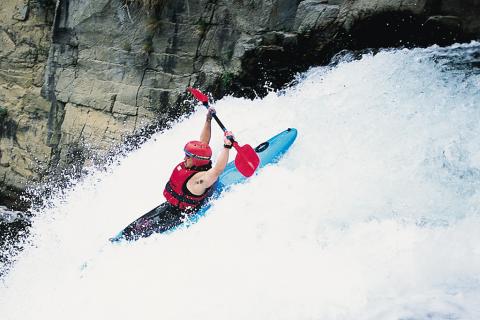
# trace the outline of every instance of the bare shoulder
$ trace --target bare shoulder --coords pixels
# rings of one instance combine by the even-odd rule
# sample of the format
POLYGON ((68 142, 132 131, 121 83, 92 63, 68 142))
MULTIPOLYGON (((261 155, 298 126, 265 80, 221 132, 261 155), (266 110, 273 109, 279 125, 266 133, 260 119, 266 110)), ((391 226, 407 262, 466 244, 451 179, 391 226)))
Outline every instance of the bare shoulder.
POLYGON ((199 195, 203 194, 208 187, 210 187, 210 185, 207 179, 206 172, 199 172, 194 175, 189 179, 187 183, 187 187, 190 192, 194 194, 199 195))
POLYGON ((203 172, 199 172, 193 175, 192 178, 190 178, 189 182, 191 182, 194 184, 200 185, 205 183, 206 182, 205 180, 207 171, 201 171, 203 172))
POLYGON ((191 181, 193 185, 197 185, 202 187, 206 189, 207 188, 214 184, 218 177, 215 170, 209 169, 209 170, 197 173, 191 178, 189 182, 191 181))

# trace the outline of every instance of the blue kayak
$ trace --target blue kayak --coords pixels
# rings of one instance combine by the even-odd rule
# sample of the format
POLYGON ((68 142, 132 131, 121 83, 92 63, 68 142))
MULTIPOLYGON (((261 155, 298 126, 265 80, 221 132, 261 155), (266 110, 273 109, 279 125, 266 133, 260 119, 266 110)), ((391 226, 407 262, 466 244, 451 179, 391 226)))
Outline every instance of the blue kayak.
MULTIPOLYGON (((164 202, 144 215, 137 219, 125 228, 114 237, 109 240, 113 242, 124 240, 130 241, 149 236, 154 233, 169 233, 181 228, 187 227, 197 222, 200 218, 204 216, 211 206, 213 200, 218 198, 220 194, 233 185, 244 182, 247 178, 242 175, 235 167, 234 161, 230 161, 227 165, 224 171, 220 176, 217 182, 213 187, 212 195, 205 204, 195 211, 187 214, 170 205, 168 202, 164 202)), ((269 164, 277 163, 294 142, 297 136, 297 130, 293 128, 289 128, 266 141, 260 144, 254 149, 260 159, 259 169, 269 164)))

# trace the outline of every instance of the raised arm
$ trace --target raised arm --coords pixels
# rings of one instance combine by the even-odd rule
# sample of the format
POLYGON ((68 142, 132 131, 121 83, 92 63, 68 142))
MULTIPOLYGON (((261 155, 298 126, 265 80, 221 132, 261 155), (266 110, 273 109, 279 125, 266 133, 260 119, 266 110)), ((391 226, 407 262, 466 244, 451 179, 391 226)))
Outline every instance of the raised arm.
POLYGON ((204 142, 208 144, 209 144, 211 136, 211 128, 212 114, 216 113, 215 112, 215 109, 211 107, 208 109, 208 113, 206 117, 206 118, 200 137, 200 141, 204 142))
POLYGON ((209 186, 213 185, 220 175, 224 170, 228 162, 230 149, 225 147, 220 151, 215 164, 211 169, 206 172, 206 179, 205 179, 209 185, 209 186))

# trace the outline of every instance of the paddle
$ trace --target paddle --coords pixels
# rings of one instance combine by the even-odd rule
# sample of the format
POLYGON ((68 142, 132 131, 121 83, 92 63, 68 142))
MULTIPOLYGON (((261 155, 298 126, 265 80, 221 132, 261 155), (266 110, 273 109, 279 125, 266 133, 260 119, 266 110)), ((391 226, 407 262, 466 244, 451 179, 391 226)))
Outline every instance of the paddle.
MULTIPOLYGON (((246 177, 252 176, 258 166, 259 166, 260 160, 257 154, 253 148, 249 145, 240 146, 236 141, 231 138, 232 143, 237 152, 237 155, 234 161, 236 167, 240 173, 246 177)), ((188 91, 208 109, 208 96, 207 96, 197 89, 189 87, 188 91)), ((212 116, 218 124, 225 133, 227 130, 226 128, 215 113, 212 116)))

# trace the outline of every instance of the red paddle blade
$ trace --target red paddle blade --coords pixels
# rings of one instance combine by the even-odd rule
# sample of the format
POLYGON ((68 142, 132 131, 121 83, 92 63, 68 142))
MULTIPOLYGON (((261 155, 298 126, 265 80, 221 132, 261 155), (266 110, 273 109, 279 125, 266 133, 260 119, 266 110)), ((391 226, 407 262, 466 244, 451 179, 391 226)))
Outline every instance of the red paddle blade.
POLYGON ((236 141, 233 145, 237 151, 237 155, 234 161, 236 167, 240 173, 246 177, 252 176, 259 165, 260 164, 260 160, 257 153, 255 151, 250 145, 239 146, 236 141))
POLYGON ((203 103, 208 103, 208 96, 204 94, 200 91, 197 89, 190 87, 187 90, 198 100, 203 103))

